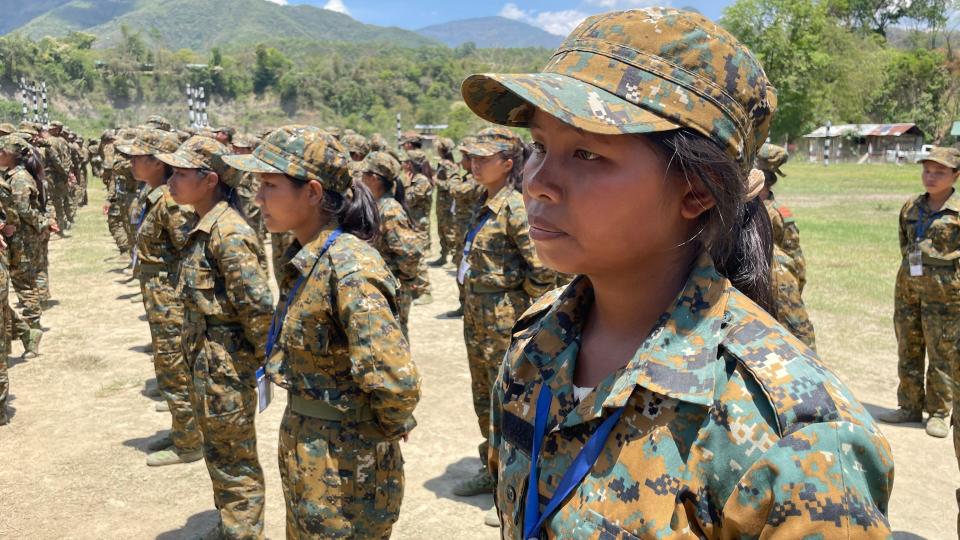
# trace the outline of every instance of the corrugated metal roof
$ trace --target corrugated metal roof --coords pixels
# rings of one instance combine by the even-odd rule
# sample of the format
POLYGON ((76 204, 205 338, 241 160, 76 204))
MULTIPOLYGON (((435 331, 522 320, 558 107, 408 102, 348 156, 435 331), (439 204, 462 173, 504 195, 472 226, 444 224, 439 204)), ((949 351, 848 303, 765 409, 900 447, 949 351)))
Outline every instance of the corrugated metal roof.
MULTIPOLYGON (((830 131, 830 138, 834 137, 850 135, 856 135, 861 137, 874 136, 881 136, 898 137, 916 128, 916 124, 910 123, 897 123, 895 124, 842 124, 831 126, 830 131)), ((826 138, 827 134, 827 130, 826 126, 821 126, 814 131, 804 136, 806 138, 826 138)))

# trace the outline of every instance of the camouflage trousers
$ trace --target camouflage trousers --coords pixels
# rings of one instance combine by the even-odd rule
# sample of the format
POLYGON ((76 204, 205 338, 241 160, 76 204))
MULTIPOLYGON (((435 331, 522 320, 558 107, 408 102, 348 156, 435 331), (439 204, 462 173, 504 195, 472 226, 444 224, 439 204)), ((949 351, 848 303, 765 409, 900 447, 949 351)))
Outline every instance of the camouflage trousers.
POLYGON ((184 308, 166 274, 149 273, 141 269, 140 277, 141 291, 152 340, 154 367, 158 386, 168 406, 172 416, 171 439, 178 452, 191 452, 201 448, 202 440, 191 401, 193 382, 191 371, 184 359, 181 343, 181 333, 183 324, 184 308))
POLYGON ((124 222, 125 220, 124 215, 121 211, 121 202, 118 197, 110 201, 107 216, 108 229, 116 244, 121 253, 127 253, 130 249, 130 242, 126 230, 124 222))
POLYGON ((512 328, 517 318, 524 313, 531 303, 529 296, 522 290, 487 293, 472 292, 468 282, 464 302, 464 335, 471 381, 473 403, 483 440, 478 449, 482 464, 487 462, 491 399, 491 393, 505 354, 510 344, 512 328))
POLYGON ((203 453, 213 488, 215 505, 220 515, 220 537, 230 539, 262 539, 264 512, 264 475, 257 456, 255 421, 257 401, 255 386, 253 352, 244 349, 245 340, 242 328, 231 325, 208 325, 194 314, 187 312, 183 328, 182 343, 184 357, 192 366, 194 390, 193 403, 196 419, 203 437, 203 453))
POLYGON ((772 261, 772 276, 776 317, 779 322, 796 337, 816 352, 815 339, 815 332, 801 296, 801 291, 798 280, 775 255, 772 261))
POLYGON ((950 267, 942 269, 924 266, 924 276, 911 277, 904 264, 898 274, 895 289, 895 303, 894 322, 898 345, 898 366, 899 384, 897 394, 899 407, 916 412, 927 411, 931 416, 944 417, 949 416, 954 392, 954 369, 960 360, 958 345, 960 341, 960 276, 950 267), (925 352, 928 361, 925 373, 924 366, 925 352))
POLYGON ((8 303, 9 288, 8 284, 9 280, 6 265, 0 259, 0 303, 0 319, 0 365, 0 424, 4 424, 8 420, 7 411, 7 402, 9 397, 8 356, 11 350, 11 334, 8 330, 11 325, 8 315, 13 312, 8 303))
POLYGON ((439 239, 441 251, 441 256, 445 257, 454 254, 456 249, 456 233, 452 211, 453 197, 449 190, 437 190, 437 197, 436 214, 437 218, 439 239))
POLYGON ((46 231, 41 236, 41 241, 39 255, 39 270, 37 274, 37 286, 40 294, 41 302, 48 302, 51 298, 51 292, 49 274, 49 250, 50 232, 46 231))
POLYGON ((67 230, 74 221, 75 217, 76 209, 72 195, 72 187, 65 180, 61 181, 54 181, 51 185, 51 191, 49 195, 49 201, 53 206, 56 213, 56 221, 61 230, 67 230))
POLYGON ((417 240, 418 238, 418 246, 423 255, 418 266, 418 272, 416 277, 413 282, 412 290, 414 299, 418 298, 423 295, 431 293, 431 288, 427 263, 427 258, 429 254, 431 246, 429 227, 430 227, 429 220, 425 222, 418 223, 417 240))
POLYGON ((131 216, 131 208, 137 201, 137 192, 125 193, 120 197, 120 210, 123 229, 126 236, 126 244, 132 247, 136 245, 136 216, 131 216))
POLYGON ((279 464, 286 506, 286 536, 289 540, 345 538, 368 539, 385 539, 390 537, 393 525, 398 519, 404 491, 403 459, 398 441, 387 441, 362 433, 356 428, 346 428, 340 423, 301 415, 292 411, 288 405, 282 420, 279 441, 279 464))
POLYGON ((41 236, 31 236, 33 230, 23 230, 17 232, 9 241, 10 281, 22 307, 20 315, 28 324, 39 327, 44 297, 44 292, 40 282, 44 263, 42 252, 46 243, 41 236))
POLYGON ((413 294, 412 289, 413 285, 413 281, 402 281, 401 285, 396 294, 396 300, 398 311, 397 318, 405 337, 409 340, 408 324, 409 320, 409 315, 413 299, 413 294))

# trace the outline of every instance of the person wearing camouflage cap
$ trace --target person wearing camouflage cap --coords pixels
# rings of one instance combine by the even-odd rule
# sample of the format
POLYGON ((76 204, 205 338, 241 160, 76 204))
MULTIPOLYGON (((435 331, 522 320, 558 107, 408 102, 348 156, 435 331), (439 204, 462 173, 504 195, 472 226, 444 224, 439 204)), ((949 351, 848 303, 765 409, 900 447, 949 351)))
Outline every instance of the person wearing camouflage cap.
POLYGON ((42 131, 42 143, 45 148, 45 158, 44 169, 50 185, 48 196, 55 214, 59 229, 64 232, 69 230, 75 221, 76 209, 72 195, 73 187, 78 181, 72 151, 69 144, 62 136, 62 124, 58 122, 52 122, 48 128, 42 131))
POLYGON ((168 132, 173 132, 174 130, 172 125, 170 121, 160 115, 155 114, 148 117, 145 123, 145 126, 168 132))
MULTIPOLYGON (((262 245, 266 240, 266 230, 263 224, 260 209, 255 200, 260 185, 258 176, 253 173, 242 171, 235 171, 240 177, 237 181, 236 193, 240 208, 248 223, 256 232, 262 245)), ((233 154, 251 154, 258 143, 252 137, 244 135, 234 136, 231 146, 233 154)))
POLYGON ((227 157, 229 165, 261 175, 259 199, 267 228, 272 232, 292 231, 296 237, 279 269, 282 295, 267 346, 267 377, 289 392, 280 431, 279 460, 287 511, 287 538, 388 538, 399 514, 404 488, 403 460, 399 442, 417 425, 412 413, 420 398, 420 377, 394 310, 399 283, 375 249, 367 243, 376 237, 380 226, 375 204, 364 184, 352 180, 346 148, 332 135, 315 127, 287 126, 272 132, 252 155, 227 157), (352 486, 347 497, 340 487, 352 486))
MULTIPOLYGON (((473 74, 461 87, 466 104, 481 117, 499 125, 530 128, 532 142, 523 180, 530 235, 543 262, 560 272, 579 275, 571 284, 546 295, 509 326, 514 336, 492 394, 489 465, 498 477, 495 498, 503 538, 569 538, 597 536, 659 538, 694 536, 714 538, 891 536, 888 517, 894 465, 889 446, 870 415, 815 353, 770 316, 769 222, 759 196, 763 175, 748 174, 768 131, 776 105, 775 93, 762 67, 747 48, 716 23, 695 12, 668 8, 646 8, 588 16, 563 42, 539 74, 473 74)), ((472 165, 479 182, 481 166, 472 165)))
POLYGON ((0 136, 10 135, 17 131, 17 127, 10 123, 0 123, 0 136))
POLYGON ((151 334, 156 381, 172 422, 170 434, 153 441, 148 446, 147 466, 161 466, 202 460, 202 437, 190 399, 193 377, 190 366, 184 357, 181 339, 183 328, 184 306, 176 291, 176 278, 189 233, 197 223, 197 217, 192 208, 176 204, 169 192, 167 181, 173 168, 154 157, 159 154, 173 152, 180 146, 176 134, 155 128, 138 129, 135 140, 117 146, 116 151, 129 157, 134 178, 145 185, 142 210, 138 211, 134 249, 134 272, 139 279, 144 307, 151 334))
POLYGON ((423 141, 423 137, 418 131, 409 130, 402 133, 398 142, 399 146, 405 151, 419 150, 422 149, 423 141))
MULTIPOLYGON (((960 199, 955 190, 960 171, 960 150, 935 146, 928 155, 921 157, 923 194, 913 197, 904 204, 899 215, 899 241, 902 261, 895 283, 894 325, 898 344, 898 409, 879 416, 879 420, 890 423, 922 422, 922 412, 929 414, 925 429, 929 435, 941 438, 949 434, 951 410, 955 410, 959 390, 957 386, 960 355, 956 339, 957 321, 960 317, 960 279, 955 266, 960 257, 960 199), (925 355, 929 364, 925 366, 925 355)), ((960 443, 960 436, 955 428, 954 439, 960 443)))
MULTIPOLYGON (((433 201, 433 195, 434 185, 432 168, 425 153, 420 150, 413 149, 402 152, 400 160, 404 172, 400 178, 404 185, 405 201, 410 217, 417 226, 417 235, 419 239, 421 252, 426 256, 431 250, 431 233, 430 218, 433 201)), ((421 261, 417 279, 413 286, 414 305, 426 305, 433 302, 428 268, 424 257, 421 261)))
POLYGON ((42 174, 42 159, 37 149, 27 141, 15 135, 0 137, 0 167, 3 171, 3 187, 0 191, 0 204, 5 215, 4 224, 0 230, 6 243, 6 256, 3 264, 9 283, 17 295, 21 308, 19 312, 13 312, 6 304, 2 304, 7 327, 14 332, 8 338, 23 340, 26 358, 39 354, 39 344, 42 337, 42 287, 40 281, 43 270, 42 252, 49 235, 49 222, 44 209, 42 174))
POLYGON ((352 160, 357 162, 361 162, 370 150, 368 140, 363 136, 355 133, 341 136, 340 141, 347 151, 352 160))
POLYGON ((236 129, 232 127, 225 126, 213 129, 214 136, 219 143, 226 145, 232 144, 233 138, 236 133, 236 129))
POLYGON ((429 266, 442 267, 453 252, 456 242, 455 229, 453 223, 453 198, 452 191, 454 184, 460 181, 459 172, 459 167, 454 161, 453 153, 456 146, 451 139, 444 137, 438 137, 434 145, 439 158, 434 181, 436 189, 436 210, 438 234, 441 251, 438 259, 429 263, 429 266))
POLYGON ((230 153, 226 146, 206 136, 193 136, 174 152, 157 154, 156 158, 172 167, 173 173, 169 180, 170 193, 178 204, 193 206, 200 220, 190 233, 183 249, 178 278, 178 292, 184 306, 183 332, 181 338, 184 360, 193 367, 194 412, 203 437, 203 453, 213 485, 214 500, 220 519, 218 526, 207 535, 212 538, 263 538, 264 502, 264 477, 257 455, 256 432, 254 422, 257 404, 256 371, 261 366, 273 309, 273 299, 268 280, 265 254, 255 232, 237 209, 233 193, 238 176, 223 160, 230 153))
POLYGON ((398 319, 405 336, 409 336, 408 327, 409 313, 413 299, 413 291, 421 268, 424 255, 420 238, 417 233, 417 224, 411 219, 406 205, 404 184, 400 180, 402 173, 401 164, 388 153, 379 151, 368 154, 361 167, 362 180, 377 202, 380 221, 379 236, 372 242, 390 270, 400 283, 400 288, 396 291, 398 319))
MULTIPOLYGON (((461 262, 465 245, 465 237, 469 229, 471 219, 486 197, 486 189, 475 181, 472 174, 472 166, 470 156, 466 151, 466 147, 476 142, 476 137, 468 136, 462 139, 460 144, 456 149, 460 156, 460 182, 452 184, 451 191, 453 201, 452 205, 454 237, 455 241, 453 248, 452 261, 455 267, 459 267, 461 262)), ((445 313, 447 317, 458 318, 463 316, 463 301, 465 293, 463 285, 458 282, 459 298, 459 305, 458 309, 445 313)))
POLYGON ((455 486, 453 492, 460 496, 469 496, 492 491, 496 483, 492 471, 486 468, 486 456, 489 451, 488 440, 491 390, 501 361, 510 341, 509 329, 515 319, 526 310, 534 299, 555 287, 556 274, 542 264, 529 237, 527 219, 520 190, 525 152, 519 137, 508 129, 499 126, 482 130, 473 144, 468 147, 474 178, 485 190, 485 199, 471 218, 456 281, 465 289, 463 331, 472 386, 473 405, 483 439, 478 448, 481 458, 481 467, 477 474, 455 486))
POLYGON ((370 151, 386 151, 390 146, 385 138, 382 134, 378 133, 374 133, 369 139, 370 151))
POLYGON ((759 196, 763 202, 772 227, 773 251, 771 267, 774 315, 783 326, 812 349, 816 351, 815 338, 815 331, 802 298, 802 293, 806 283, 806 268, 805 259, 800 244, 799 228, 792 212, 787 206, 775 198, 772 188, 780 177, 786 176, 782 169, 789 157, 785 148, 768 143, 763 145, 756 155, 756 167, 764 177, 764 187, 759 196))

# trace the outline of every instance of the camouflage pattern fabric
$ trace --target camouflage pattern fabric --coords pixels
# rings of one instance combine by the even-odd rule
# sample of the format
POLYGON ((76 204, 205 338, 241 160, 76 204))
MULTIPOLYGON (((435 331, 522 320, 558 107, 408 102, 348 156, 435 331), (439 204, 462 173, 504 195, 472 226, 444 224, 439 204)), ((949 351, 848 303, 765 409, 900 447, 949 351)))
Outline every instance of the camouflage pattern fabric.
POLYGON ((776 201, 771 192, 769 197, 763 201, 772 226, 774 248, 771 262, 772 280, 772 287, 774 294, 774 305, 777 320, 808 346, 815 351, 815 332, 802 299, 802 291, 806 282, 805 261, 799 242, 799 232, 792 214, 788 208, 776 201))
POLYGON ((468 171, 460 177, 460 181, 451 187, 451 193, 453 197, 453 227, 455 231, 454 264, 459 265, 464 246, 465 237, 469 229, 470 222, 486 197, 486 189, 475 181, 471 173, 468 171))
POLYGON ((777 97, 763 70, 750 51, 725 30, 697 12, 667 8, 647 8, 589 16, 566 39, 539 74, 483 74, 467 77, 461 89, 466 104, 481 118, 503 126, 527 127, 536 107, 570 125, 592 133, 611 134, 649 133, 687 127, 719 142, 746 172, 752 166, 754 155, 767 136, 777 97))
POLYGON ((239 213, 221 201, 202 218, 190 234, 180 271, 178 291, 185 309, 182 343, 184 358, 193 368, 194 412, 203 437, 204 456, 213 485, 214 501, 220 515, 220 535, 225 538, 263 538, 264 478, 257 456, 254 419, 256 408, 255 371, 260 366, 273 309, 272 296, 262 264, 265 256, 254 232, 239 213))
POLYGON ((271 259, 274 277, 279 288, 280 285, 281 271, 284 263, 283 258, 287 249, 294 242, 295 238, 294 234, 289 231, 284 233, 270 233, 271 243, 271 259))
POLYGON ((431 250, 430 227, 430 216, 433 199, 433 184, 424 174, 417 174, 408 180, 406 187, 406 205, 409 210, 411 220, 417 225, 416 233, 420 251, 425 255, 420 264, 420 268, 412 289, 415 299, 425 294, 429 294, 431 289, 428 270, 425 257, 431 250))
POLYGON ((383 259, 387 267, 399 281, 400 285, 396 294, 396 300, 398 311, 398 319, 405 337, 409 337, 408 328, 409 313, 413 297, 413 288, 422 264, 423 254, 417 234, 410 219, 399 202, 391 194, 385 194, 377 202, 380 218, 380 233, 373 244, 383 259))
POLYGON ((75 212, 70 195, 71 183, 69 179, 74 170, 69 144, 61 137, 50 136, 43 139, 43 143, 47 149, 44 166, 51 188, 48 193, 48 198, 55 213, 57 225, 64 231, 68 230, 74 220, 75 212))
MULTIPOLYGON (((485 204, 483 210, 492 214, 476 235, 467 259, 470 266, 464 281, 464 336, 470 373, 474 407, 483 438, 480 448, 481 459, 487 456, 488 422, 490 407, 490 394, 501 362, 510 342, 510 330, 514 322, 529 306, 532 300, 555 287, 555 273, 542 265, 529 238, 529 226, 521 194, 508 185, 485 204)), ((471 227, 477 226, 482 214, 477 214, 471 227)))
POLYGON ((260 185, 259 177, 255 174, 247 172, 237 172, 240 176, 237 182, 236 192, 241 210, 248 223, 255 231, 262 244, 265 241, 266 235, 266 230, 263 224, 260 207, 255 201, 260 185))
POLYGON ((495 498, 505 538, 521 538, 526 490, 535 489, 543 508, 573 460, 602 421, 619 408, 624 408, 590 472, 545 524, 542 538, 852 538, 886 538, 891 536, 887 515, 893 480, 893 460, 890 448, 869 414, 817 356, 716 272, 707 254, 700 256, 682 292, 629 362, 580 401, 573 394, 573 376, 585 319, 593 301, 593 292, 586 277, 543 298, 516 323, 512 343, 493 393, 489 467, 499 475, 495 498), (528 487, 536 402, 545 384, 553 395, 541 452, 539 484, 528 487))
POLYGON ((927 194, 912 199, 905 204, 900 213, 899 240, 903 260, 896 280, 894 322, 898 344, 898 364, 899 384, 897 394, 899 407, 915 412, 925 411, 934 416, 946 418, 950 414, 954 391, 953 366, 960 362, 960 352, 956 346, 960 341, 960 276, 956 270, 960 260, 960 196, 955 191, 937 213, 929 211, 927 194), (910 277, 907 254, 917 243, 917 233, 921 212, 930 224, 918 245, 923 258, 923 276, 910 277), (928 360, 925 377, 924 368, 925 352, 928 360))
POLYGON ((402 459, 397 441, 416 426, 413 412, 420 398, 420 376, 398 322, 395 297, 399 284, 373 247, 345 232, 321 255, 321 250, 337 224, 330 224, 305 246, 296 241, 286 251, 281 272, 282 307, 296 279, 305 278, 287 311, 277 345, 266 366, 273 382, 290 391, 290 404, 284 414, 279 449, 286 504, 288 538, 386 538, 398 516, 403 493, 402 459), (323 415, 300 408, 297 404, 326 411, 323 415))
POLYGON ((4 188, 0 190, 0 202, 6 211, 7 219, 6 224, 16 227, 16 232, 6 240, 8 244, 7 252, 10 281, 23 307, 19 315, 32 327, 38 327, 42 310, 43 290, 38 281, 42 268, 42 259, 39 253, 43 250, 44 238, 48 230, 46 217, 41 209, 36 181, 24 167, 17 167, 6 172, 4 180, 4 188))
POLYGON ((177 205, 165 184, 149 190, 146 200, 147 210, 137 235, 136 244, 139 262, 137 270, 147 318, 152 338, 154 366, 159 389, 168 405, 172 416, 171 437, 177 452, 184 453, 201 449, 202 441, 191 401, 193 382, 190 366, 184 359, 181 338, 183 329, 184 307, 176 292, 178 265, 190 232, 196 224, 198 218, 191 208, 177 205))
POLYGON ((453 190, 455 185, 460 182, 459 166, 450 160, 441 160, 438 166, 435 182, 436 186, 436 213, 441 252, 441 257, 445 259, 449 255, 453 254, 457 243, 456 236, 456 229, 454 225, 454 199, 453 190))
POLYGON ((10 344, 11 340, 9 329, 11 321, 8 320, 8 316, 12 311, 9 307, 8 297, 9 293, 9 279, 5 261, 0 256, 0 302, 4 302, 0 306, 0 426, 8 423, 9 419, 7 406, 10 386, 7 363, 11 348, 10 344))

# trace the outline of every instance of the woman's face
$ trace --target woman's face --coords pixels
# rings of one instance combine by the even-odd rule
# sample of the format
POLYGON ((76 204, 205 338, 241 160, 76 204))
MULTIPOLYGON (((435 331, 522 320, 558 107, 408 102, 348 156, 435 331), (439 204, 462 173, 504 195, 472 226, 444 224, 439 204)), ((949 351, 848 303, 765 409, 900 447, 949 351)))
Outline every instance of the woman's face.
POLYGON ((949 193, 957 182, 960 172, 954 170, 937 162, 929 161, 923 161, 922 182, 927 193, 934 195, 941 195, 949 193))
POLYGON ((298 229, 320 211, 320 204, 322 200, 322 188, 318 181, 311 181, 306 184, 297 184, 284 175, 275 173, 264 173, 259 175, 261 182, 256 198, 266 229, 272 233, 281 233, 298 229))
POLYGON ((142 182, 147 182, 153 180, 162 180, 165 173, 165 167, 163 163, 152 156, 131 156, 130 159, 133 175, 136 180, 142 182))
POLYGON ((485 187, 492 187, 504 183, 508 177, 513 167, 513 160, 504 158, 501 153, 496 155, 483 157, 479 156, 471 156, 471 170, 476 181, 481 185, 485 187))
POLYGON ((715 204, 697 179, 686 181, 668 175, 666 160, 645 137, 630 135, 595 135, 576 129, 538 110, 531 124, 533 151, 525 165, 523 191, 530 224, 530 234, 539 255, 546 265, 561 272, 592 275, 639 270, 654 262, 683 256, 681 245, 697 233, 699 217, 715 204))
POLYGON ((211 172, 202 174, 201 169, 174 168, 173 174, 168 180, 170 194, 179 205, 194 205, 205 200, 210 197, 219 180, 216 174, 211 172))
POLYGON ((13 168, 16 164, 16 158, 14 154, 0 149, 0 167, 7 169, 13 168))

